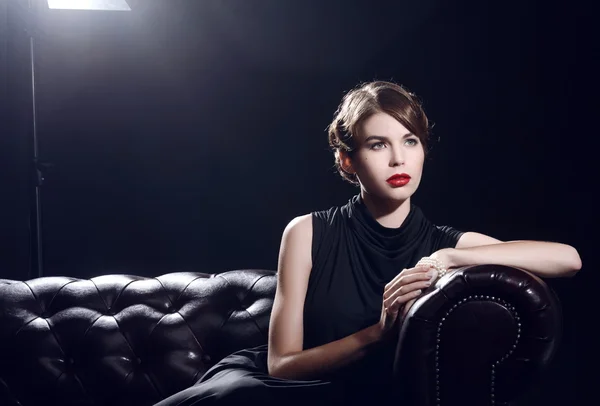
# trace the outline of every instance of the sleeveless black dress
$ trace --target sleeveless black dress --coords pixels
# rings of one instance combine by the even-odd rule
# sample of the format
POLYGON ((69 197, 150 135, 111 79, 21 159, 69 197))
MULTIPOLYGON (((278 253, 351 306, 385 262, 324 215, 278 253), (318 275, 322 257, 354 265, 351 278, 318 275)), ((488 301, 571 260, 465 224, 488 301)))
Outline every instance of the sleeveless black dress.
MULTIPOLYGON (((399 228, 387 228, 379 224, 369 212, 359 194, 353 197, 344 205, 313 213, 312 266, 304 308, 304 349, 315 347, 347 336, 378 322, 380 317, 384 286, 405 268, 411 268, 422 258, 442 248, 453 248, 463 233, 449 226, 436 226, 427 219, 418 206, 411 204, 409 215, 399 228)), ((395 343, 391 342, 356 363, 319 380, 303 381, 274 378, 267 374, 267 345, 239 351, 226 357, 205 373, 195 385, 160 402, 157 406, 217 405, 232 404, 288 405, 293 404, 304 405, 361 404, 389 400, 395 343)), ((401 399, 394 399, 394 404, 401 404, 401 399)))

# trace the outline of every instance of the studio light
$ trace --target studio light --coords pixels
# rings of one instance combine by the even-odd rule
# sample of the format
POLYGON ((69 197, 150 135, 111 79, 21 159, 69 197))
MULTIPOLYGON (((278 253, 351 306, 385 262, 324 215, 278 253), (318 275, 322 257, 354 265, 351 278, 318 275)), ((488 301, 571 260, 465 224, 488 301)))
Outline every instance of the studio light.
POLYGON ((132 11, 125 0, 47 0, 48 6, 51 9, 87 10, 119 11, 132 11))

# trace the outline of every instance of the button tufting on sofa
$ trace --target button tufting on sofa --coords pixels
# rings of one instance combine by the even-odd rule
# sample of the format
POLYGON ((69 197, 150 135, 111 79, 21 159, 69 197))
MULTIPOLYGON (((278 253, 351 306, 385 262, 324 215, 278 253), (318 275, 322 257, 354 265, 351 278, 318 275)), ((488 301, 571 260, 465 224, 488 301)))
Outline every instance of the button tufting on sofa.
MULTIPOLYGON (((128 405, 149 406, 192 385, 215 363, 235 351, 267 343, 270 314, 276 287, 276 272, 271 270, 237 270, 217 274, 181 272, 150 278, 127 275, 105 275, 87 280, 63 277, 47 277, 26 281, 0 280, 0 406, 60 405, 65 406, 128 405)), ((461 269, 440 282, 416 302, 403 325, 397 359, 402 367, 397 372, 417 404, 489 404, 491 399, 498 404, 508 401, 524 391, 550 361, 560 338, 561 316, 559 302, 543 281, 515 268, 488 265, 461 269), (481 345, 465 347, 473 339, 481 345), (422 403, 424 394, 428 394, 429 403, 422 403), (482 359, 490 359, 490 365, 481 364, 482 359), (467 328, 474 337, 464 337, 467 328)))

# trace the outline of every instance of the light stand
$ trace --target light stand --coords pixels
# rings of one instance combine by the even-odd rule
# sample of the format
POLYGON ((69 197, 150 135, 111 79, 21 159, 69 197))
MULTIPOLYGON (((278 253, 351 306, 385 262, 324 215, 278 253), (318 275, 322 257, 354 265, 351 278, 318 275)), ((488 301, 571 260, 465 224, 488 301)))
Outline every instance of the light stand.
MULTIPOLYGON (((37 133, 36 88, 35 71, 35 36, 34 32, 36 25, 36 0, 27 0, 28 15, 26 31, 29 38, 29 47, 31 78, 32 124, 31 128, 33 157, 32 162, 32 174, 31 178, 34 186, 32 194, 33 208, 30 212, 30 273, 32 277, 35 271, 37 277, 43 277, 43 262, 42 207, 41 203, 42 192, 41 188, 44 180, 43 170, 49 168, 51 164, 41 161, 37 133)), ((130 11, 130 8, 125 0, 47 0, 47 4, 50 9, 87 10, 122 11, 130 11)))

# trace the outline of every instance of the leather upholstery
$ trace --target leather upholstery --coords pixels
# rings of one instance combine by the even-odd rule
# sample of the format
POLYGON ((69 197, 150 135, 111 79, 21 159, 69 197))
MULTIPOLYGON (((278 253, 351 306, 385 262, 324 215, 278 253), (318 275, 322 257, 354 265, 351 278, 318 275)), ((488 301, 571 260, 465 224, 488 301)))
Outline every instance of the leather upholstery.
POLYGON ((45 277, 24 282, 0 280, 0 406, 20 405, 151 405, 174 393, 190 386, 211 366, 226 355, 239 349, 266 343, 270 310, 276 285, 275 271, 262 270, 239 270, 214 275, 198 273, 173 273, 154 278, 123 275, 106 275, 87 280, 64 277, 45 277))
POLYGON ((493 405, 508 405, 529 389, 551 361, 558 347, 562 332, 562 312, 556 296, 543 280, 526 271, 499 265, 465 267, 438 281, 435 287, 415 303, 401 329, 395 362, 397 378, 402 383, 403 396, 411 400, 407 404, 418 406, 449 405, 474 406, 493 405))
MULTIPOLYGON (((172 273, 153 278, 125 275, 107 275, 85 280, 67 277, 47 277, 24 281, 0 280, 0 406, 65 405, 151 405, 193 384, 211 366, 235 350, 266 344, 270 312, 276 285, 276 272, 269 270, 237 270, 217 274, 195 273, 172 273)), ((521 393, 550 361, 560 338, 560 309, 554 295, 540 279, 518 269, 496 266, 466 267, 442 279, 413 307, 400 333, 398 377, 418 405, 445 405, 491 404, 492 363, 494 367, 494 394, 496 400, 509 400, 521 393)))

